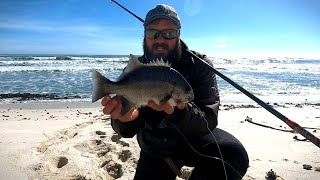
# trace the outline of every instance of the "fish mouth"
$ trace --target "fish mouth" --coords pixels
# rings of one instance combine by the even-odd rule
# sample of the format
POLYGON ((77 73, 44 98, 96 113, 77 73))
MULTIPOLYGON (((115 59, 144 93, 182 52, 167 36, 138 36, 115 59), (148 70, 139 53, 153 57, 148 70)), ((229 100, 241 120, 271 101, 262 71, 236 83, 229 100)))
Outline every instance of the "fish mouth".
POLYGON ((180 98, 182 97, 176 98, 172 99, 177 103, 181 102, 186 103, 187 103, 193 100, 194 96, 192 95, 186 97, 180 98))
POLYGON ((193 100, 194 99, 194 95, 192 94, 190 94, 186 97, 185 102, 189 102, 193 100))

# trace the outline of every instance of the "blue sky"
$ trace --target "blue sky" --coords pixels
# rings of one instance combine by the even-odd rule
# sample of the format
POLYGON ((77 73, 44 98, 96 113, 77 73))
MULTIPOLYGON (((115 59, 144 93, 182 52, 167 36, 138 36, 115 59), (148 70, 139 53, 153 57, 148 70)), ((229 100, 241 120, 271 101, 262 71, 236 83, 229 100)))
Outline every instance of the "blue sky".
MULTIPOLYGON (((151 0, 118 0, 118 2, 144 19, 146 12, 160 3, 168 4, 176 8, 181 19, 182 25, 182 39, 188 44, 190 49, 196 50, 211 56, 320 56, 320 0, 165 0, 161 1, 151 0)), ((2 0, 0 4, 0 55, 9 53, 20 54, 118 54, 124 55, 133 54, 142 54, 143 27, 142 23, 110 1, 106 0, 2 0)))

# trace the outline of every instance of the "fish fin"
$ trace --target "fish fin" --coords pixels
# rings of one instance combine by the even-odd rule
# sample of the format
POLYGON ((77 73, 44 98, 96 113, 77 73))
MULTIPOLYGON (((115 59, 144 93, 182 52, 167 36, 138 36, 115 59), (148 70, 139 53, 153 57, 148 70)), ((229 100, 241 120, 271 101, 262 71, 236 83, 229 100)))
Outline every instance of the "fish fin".
POLYGON ((121 99, 122 104, 122 108, 120 114, 123 116, 127 114, 132 108, 136 106, 135 104, 123 97, 121 99))
POLYGON ((145 65, 152 66, 160 66, 171 67, 171 64, 169 62, 165 62, 162 58, 160 60, 158 59, 152 61, 145 65))
POLYGON ((133 71, 138 68, 142 67, 143 64, 137 59, 137 57, 132 54, 130 54, 130 58, 128 64, 125 68, 122 73, 117 79, 117 81, 119 81, 129 73, 133 71))
POLYGON ((109 93, 105 92, 105 85, 109 83, 111 83, 111 81, 106 78, 97 71, 93 69, 92 74, 93 89, 92 94, 92 102, 95 102, 103 97, 107 94, 109 93))

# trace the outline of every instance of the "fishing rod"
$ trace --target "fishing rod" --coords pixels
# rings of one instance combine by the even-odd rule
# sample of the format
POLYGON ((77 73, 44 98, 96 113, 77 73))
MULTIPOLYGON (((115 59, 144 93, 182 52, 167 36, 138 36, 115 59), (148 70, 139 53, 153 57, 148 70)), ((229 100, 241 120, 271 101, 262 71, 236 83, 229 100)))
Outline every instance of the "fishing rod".
MULTIPOLYGON (((194 54, 194 53, 187 49, 187 52, 192 56, 197 59, 202 63, 206 65, 206 67, 210 68, 213 72, 233 86, 240 91, 257 103, 265 109, 281 120, 285 123, 291 128, 303 136, 311 142, 320 148, 320 139, 315 136, 297 123, 292 120, 291 120, 285 116, 257 97, 236 83, 226 76, 221 73, 206 62, 202 59, 194 54)), ((144 20, 126 8, 124 7, 114 0, 110 0, 115 3, 122 8, 135 17, 144 24, 144 20)))

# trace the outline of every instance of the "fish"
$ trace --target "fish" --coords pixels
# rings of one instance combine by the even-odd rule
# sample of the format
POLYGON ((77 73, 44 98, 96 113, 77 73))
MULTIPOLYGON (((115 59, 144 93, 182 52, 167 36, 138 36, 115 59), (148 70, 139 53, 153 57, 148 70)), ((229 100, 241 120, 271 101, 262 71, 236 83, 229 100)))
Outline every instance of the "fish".
POLYGON ((145 64, 139 61, 136 56, 130 54, 129 62, 120 75, 115 81, 109 79, 96 70, 92 70, 92 84, 93 88, 92 93, 92 102, 95 102, 107 95, 115 94, 121 96, 122 106, 121 115, 127 114, 132 108, 137 107, 147 106, 148 102, 151 100, 159 105, 167 102, 170 106, 176 106, 177 102, 182 102, 186 103, 192 101, 194 97, 193 89, 186 79, 176 70, 170 66, 169 62, 165 62, 161 59, 153 60, 152 62, 145 64))

